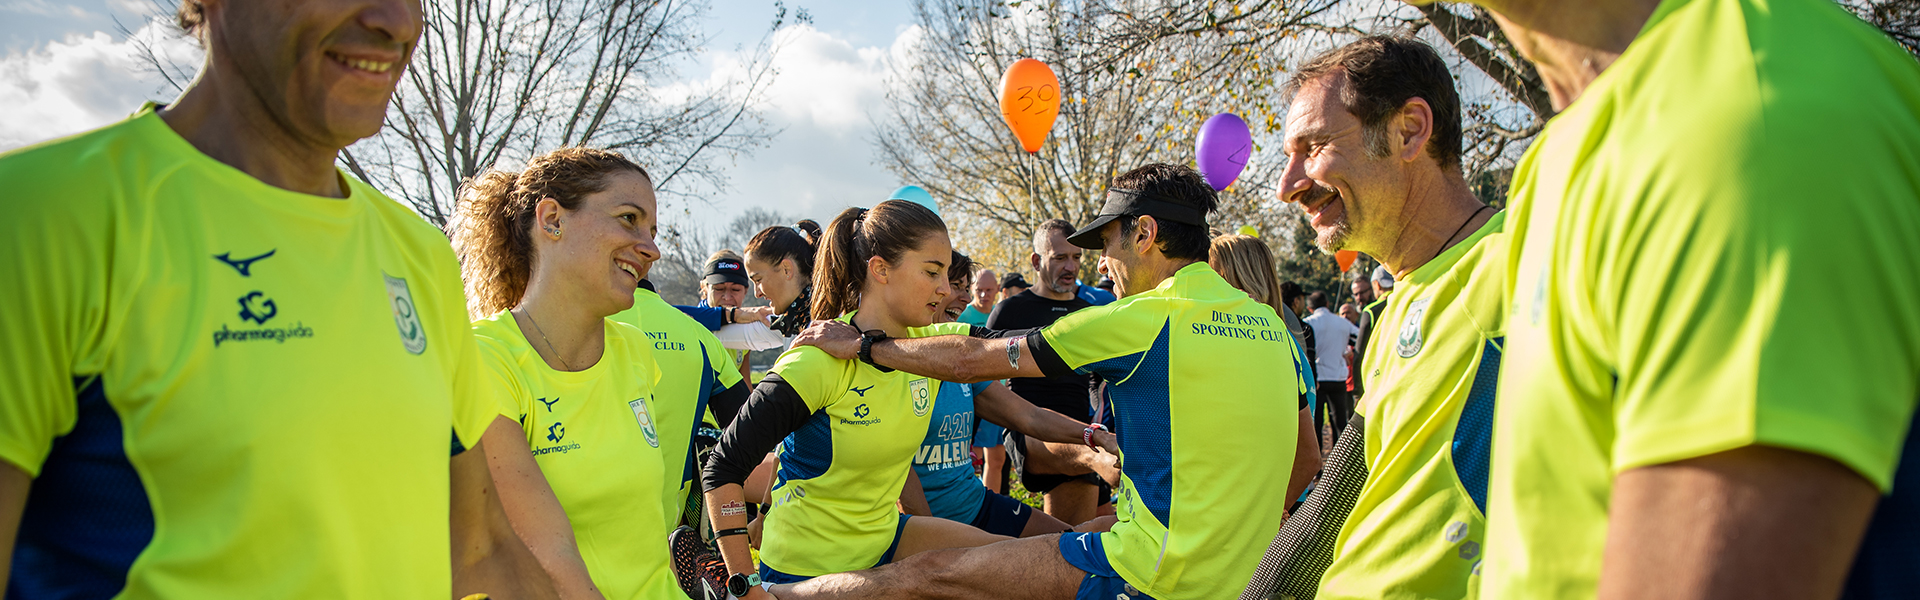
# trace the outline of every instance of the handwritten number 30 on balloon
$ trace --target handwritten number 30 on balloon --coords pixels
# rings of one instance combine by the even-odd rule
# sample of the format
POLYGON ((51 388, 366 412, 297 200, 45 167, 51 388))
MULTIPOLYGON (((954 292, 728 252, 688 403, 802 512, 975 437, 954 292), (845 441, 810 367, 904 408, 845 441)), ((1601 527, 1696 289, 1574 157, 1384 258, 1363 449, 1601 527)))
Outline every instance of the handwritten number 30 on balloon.
POLYGON ((1003 115, 1008 125, 1019 140, 1024 151, 1031 153, 1039 150, 1059 112, 1060 97, 1058 79, 1050 68, 1038 60, 1027 58, 1014 62, 1003 77, 1000 88, 1000 103, 1003 115))
POLYGON ((1042 114, 1050 110, 1058 110, 1055 106, 1040 103, 1051 103, 1057 96, 1057 90, 1051 85, 1039 87, 1037 96, 1034 92, 1034 88, 1030 86, 1018 88, 1021 93, 1017 99, 1025 103, 1018 109, 1022 112, 1027 112, 1033 114, 1042 114))

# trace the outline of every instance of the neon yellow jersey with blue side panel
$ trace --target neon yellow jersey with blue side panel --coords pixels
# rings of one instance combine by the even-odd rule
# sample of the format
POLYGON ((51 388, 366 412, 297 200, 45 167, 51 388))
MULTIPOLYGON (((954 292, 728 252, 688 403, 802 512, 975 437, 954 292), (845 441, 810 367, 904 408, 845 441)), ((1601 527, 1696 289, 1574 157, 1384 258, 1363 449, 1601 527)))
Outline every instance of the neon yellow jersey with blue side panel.
MULTIPOLYGON (((814 413, 800 429, 787 436, 777 449, 779 465, 771 496, 774 508, 766 516, 760 558, 762 563, 782 573, 806 577, 873 568, 893 543, 900 516, 896 506, 915 454, 927 432, 940 381, 900 371, 884 372, 857 360, 839 360, 812 346, 800 346, 784 353, 769 372, 785 380, 814 413)), ((966 330, 960 323, 953 329, 914 329, 913 337, 966 330)), ((852 312, 839 320, 851 321, 852 312)))
POLYGON ((694 426, 663 429, 660 434, 663 449, 668 456, 680 457, 679 476, 681 480, 677 497, 671 498, 669 510, 681 511, 690 494, 697 493, 701 465, 696 465, 690 452, 694 431, 698 427, 716 428, 712 411, 708 409, 708 399, 742 382, 738 369, 729 364, 730 356, 713 332, 668 303, 651 289, 636 289, 634 307, 609 318, 640 328, 651 343, 652 355, 660 373, 655 395, 662 422, 684 424, 694 420, 694 426))
POLYGON ((1458 599, 1471 597, 1473 575, 1484 554, 1486 490, 1495 395, 1504 339, 1506 246, 1499 236, 1506 213, 1497 213, 1473 234, 1397 281, 1395 292, 1387 298, 1367 353, 1365 384, 1369 392, 1355 409, 1364 417, 1367 478, 1337 539, 1333 560, 1323 577, 1317 598, 1374 600, 1458 599))
POLYGON ((675 421, 667 421, 654 388, 660 375, 646 334, 624 323, 605 321, 605 348, 599 361, 582 372, 555 371, 542 359, 507 311, 473 322, 488 385, 500 390, 511 415, 522 424, 529 449, 571 523, 579 551, 594 583, 610 599, 683 597, 669 566, 671 558, 664 540, 679 522, 678 502, 649 501, 661 498, 678 498, 684 459, 662 443, 666 431, 690 430, 694 419, 690 411, 678 411, 675 421))
POLYGON ((1860 551, 1848 596, 1911 597, 1914 583, 1878 585, 1876 572, 1910 574, 1920 532, 1891 527, 1920 513, 1920 487, 1891 482, 1920 476, 1920 456, 1912 437, 1920 355, 1920 109, 1920 64, 1877 31, 1830 2, 1818 0, 1668 0, 1657 8, 1632 44, 1545 128, 1516 169, 1508 231, 1513 244, 1508 342, 1496 415, 1488 554, 1482 573, 1482 598, 1592 598, 1598 586, 1614 477, 1622 472, 1761 444, 1830 457, 1886 492, 1860 551))
POLYGON ((402 206, 342 172, 345 199, 310 196, 275 188, 202 154, 161 120, 150 105, 122 123, 0 156, 7 219, 0 223, 0 287, 10 291, 0 314, 0 458, 35 476, 15 549, 10 590, 27 595, 141 598, 248 598, 448 597, 449 454, 477 444, 496 404, 477 384, 478 355, 467 321, 458 264, 443 234, 402 206))
POLYGON ((1123 477, 1116 506, 1118 523, 1100 538, 1108 562, 1129 584, 1160 600, 1236 597, 1249 584, 1264 548, 1279 530, 1298 429, 1298 390, 1292 337, 1275 311, 1230 285, 1202 261, 1183 268, 1150 291, 1070 314, 1027 339, 1038 344, 1035 357, 1050 375, 1068 369, 1105 377, 1121 446, 1123 477))

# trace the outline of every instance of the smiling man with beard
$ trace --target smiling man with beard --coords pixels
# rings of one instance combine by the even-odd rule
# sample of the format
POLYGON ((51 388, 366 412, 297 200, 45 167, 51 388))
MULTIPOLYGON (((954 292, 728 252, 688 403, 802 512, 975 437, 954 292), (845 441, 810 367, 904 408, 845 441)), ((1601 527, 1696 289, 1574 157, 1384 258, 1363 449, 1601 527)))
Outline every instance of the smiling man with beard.
POLYGON ((118 124, 0 156, 8 218, 0 227, 0 286, 13 291, 0 314, 0 541, 7 598, 445 598, 478 591, 513 598, 553 597, 551 583, 502 515, 480 441, 496 401, 476 385, 479 365, 455 258, 442 232, 334 165, 342 148, 376 133, 422 28, 421 5, 413 0, 188 0, 180 5, 180 25, 201 39, 208 53, 200 75, 171 107, 148 105, 118 124))
MULTIPOLYGON (((1358 250, 1376 258, 1402 282, 1401 290, 1382 301, 1380 335, 1371 336, 1363 379, 1370 393, 1354 405, 1354 421, 1340 447, 1363 447, 1364 481, 1349 480, 1338 450, 1308 506, 1328 506, 1327 496, 1351 498, 1351 512, 1301 510, 1339 533, 1326 547, 1333 558, 1316 590, 1290 587, 1319 577, 1289 575, 1280 593, 1329 599, 1440 599, 1468 597, 1485 540, 1487 471, 1492 412, 1503 339, 1504 247, 1498 243, 1503 216, 1473 196, 1460 167, 1461 123, 1458 96, 1445 62, 1429 46, 1407 37, 1373 36, 1333 49, 1298 66, 1284 88, 1291 96, 1285 141, 1288 158, 1279 198, 1300 204, 1309 216, 1323 251, 1358 250)), ((1321 311, 1311 318, 1350 328, 1346 319, 1321 311)), ((1271 593, 1263 579, 1245 597, 1271 593)))

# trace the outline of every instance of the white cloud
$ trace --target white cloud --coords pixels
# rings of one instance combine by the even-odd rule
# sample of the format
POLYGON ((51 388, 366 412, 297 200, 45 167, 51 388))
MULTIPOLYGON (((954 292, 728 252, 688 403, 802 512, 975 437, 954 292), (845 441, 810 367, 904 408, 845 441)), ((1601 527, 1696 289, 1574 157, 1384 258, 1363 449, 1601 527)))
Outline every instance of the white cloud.
MULTIPOLYGON (((868 116, 885 114, 886 80, 894 64, 900 64, 923 33, 918 26, 903 27, 887 47, 857 46, 843 36, 802 25, 782 29, 774 38, 780 49, 772 63, 778 74, 762 98, 760 108, 772 127, 782 131, 771 143, 728 169, 732 189, 707 199, 719 210, 695 210, 690 217, 714 229, 749 207, 762 207, 824 222, 846 206, 873 206, 901 183, 876 163, 872 142, 873 126, 868 116)), ((661 97, 673 97, 694 86, 712 85, 745 75, 747 52, 716 53, 708 63, 712 70, 706 81, 686 83, 660 90, 661 97)))
MULTIPOLYGON (((774 62, 779 74, 769 91, 769 112, 792 122, 807 122, 829 130, 846 131, 856 128, 864 129, 867 109, 879 106, 884 100, 884 87, 891 51, 875 47, 857 48, 843 39, 807 26, 787 28, 779 34, 782 50, 774 62)), ((916 27, 901 36, 918 35, 916 27)))
POLYGON ((107 6, 117 14, 142 15, 153 13, 156 9, 156 5, 149 0, 107 0, 107 6))
MULTIPOLYGON (((772 42, 778 50, 773 61, 777 76, 765 92, 760 107, 768 117, 790 124, 807 123, 831 129, 843 129, 865 125, 865 110, 879 106, 884 100, 885 80, 890 64, 898 62, 905 47, 919 38, 921 30, 915 25, 900 30, 891 48, 857 47, 844 37, 818 30, 808 24, 785 27, 774 34, 772 42)), ((753 50, 714 53, 708 65, 711 70, 706 80, 677 83, 655 91, 660 98, 667 100, 686 97, 693 89, 719 86, 746 78, 753 50)))
MULTIPOLYGON (((715 228, 751 206, 824 221, 846 206, 872 206, 902 183, 875 162, 870 115, 885 115, 885 81, 893 65, 906 60, 923 31, 917 27, 902 28, 887 47, 854 45, 847 37, 797 25, 778 33, 784 46, 773 62, 779 73, 763 97, 761 108, 772 127, 782 131, 770 144, 729 167, 732 189, 708 198, 714 209, 699 207, 686 217, 715 228)), ((173 92, 142 63, 134 43, 96 30, 0 57, 0 107, 0 151, 82 131, 120 120, 148 99, 166 100, 173 92)), ((661 98, 682 97, 695 87, 719 84, 743 73, 748 51, 714 53, 707 78, 656 89, 661 98)), ((188 64, 198 64, 198 49, 189 41, 170 35, 165 24, 150 23, 134 34, 138 38, 159 40, 160 48, 188 64)))
POLYGON ((197 61, 198 49, 189 41, 172 35, 164 24, 152 21, 135 33, 133 39, 118 39, 103 31, 77 35, 0 57, 0 105, 9 109, 0 113, 0 151, 95 128, 125 117, 146 100, 170 98, 172 92, 160 93, 166 84, 139 59, 137 40, 151 40, 162 53, 192 62, 197 61))

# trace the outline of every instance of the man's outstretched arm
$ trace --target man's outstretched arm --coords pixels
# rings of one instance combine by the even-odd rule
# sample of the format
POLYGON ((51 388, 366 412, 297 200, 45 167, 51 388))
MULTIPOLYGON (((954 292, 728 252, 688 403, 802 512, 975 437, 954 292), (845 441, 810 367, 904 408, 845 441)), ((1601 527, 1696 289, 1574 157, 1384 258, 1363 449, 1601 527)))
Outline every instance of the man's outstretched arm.
POLYGON ((1679 599, 1790 598, 1825 599, 1837 598, 1879 496, 1873 485, 1851 469, 1826 457, 1780 448, 1755 445, 1686 460, 1628 470, 1617 476, 1611 498, 1610 517, 1598 596, 1603 599, 1662 597, 1679 599))
MULTIPOLYGON (((888 339, 873 344, 871 351, 874 362, 882 366, 949 382, 966 383, 1014 377, 1043 377, 1048 375, 1036 360, 1030 338, 982 339, 958 334, 909 339, 888 339), (1013 346, 1013 354, 1009 354, 1009 344, 1013 346)), ((842 360, 856 360, 861 344, 861 333, 846 323, 820 320, 796 337, 794 345, 813 345, 842 360)))

